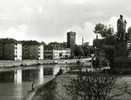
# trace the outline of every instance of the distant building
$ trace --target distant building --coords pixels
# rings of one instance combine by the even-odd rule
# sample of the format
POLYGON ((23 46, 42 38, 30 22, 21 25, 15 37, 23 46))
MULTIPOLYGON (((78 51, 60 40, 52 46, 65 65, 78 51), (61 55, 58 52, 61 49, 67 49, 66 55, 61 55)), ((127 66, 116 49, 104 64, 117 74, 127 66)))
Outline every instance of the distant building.
POLYGON ((0 39, 0 59, 3 60, 22 60, 22 44, 14 39, 8 38, 4 38, 6 39, 0 39))
POLYGON ((47 59, 53 59, 53 49, 51 50, 44 50, 44 58, 47 59))
POLYGON ((62 59, 69 58, 71 55, 71 50, 69 49, 65 49, 61 50, 53 50, 53 59, 62 59))
POLYGON ((70 48, 71 50, 71 55, 73 58, 75 54, 74 53, 74 48, 76 44, 76 32, 67 32, 67 48, 70 48))
MULTIPOLYGON (((67 50, 68 52, 67 47, 67 43, 65 42, 60 43, 58 42, 50 42, 49 44, 45 46, 44 55, 45 53, 44 58, 47 59, 61 59, 62 57, 65 58, 65 56, 64 56, 66 53, 67 50), (60 58, 59 53, 63 54, 62 55, 60 58), (65 52, 65 53, 64 54, 64 52, 65 52)), ((68 57, 68 54, 67 55, 68 57)))
POLYGON ((75 44, 76 38, 76 32, 68 32, 67 35, 67 48, 73 48, 74 47, 76 43, 75 44))
POLYGON ((22 45, 19 41, 15 46, 15 56, 14 60, 22 60, 22 45))
POLYGON ((64 49, 58 49, 60 50, 56 49, 58 50, 54 49, 50 50, 45 50, 45 54, 44 52, 45 55, 44 57, 46 58, 44 59, 65 59, 70 57, 71 55, 71 50, 68 48, 64 49))
POLYGON ((37 59, 44 59, 44 46, 45 45, 41 44, 39 46, 39 58, 37 59))
POLYGON ((35 60, 44 59, 44 45, 36 41, 22 41, 22 59, 30 59, 35 60))
POLYGON ((49 44, 45 46, 45 48, 46 50, 59 49, 67 48, 67 43, 65 42, 60 43, 58 42, 50 42, 49 44))

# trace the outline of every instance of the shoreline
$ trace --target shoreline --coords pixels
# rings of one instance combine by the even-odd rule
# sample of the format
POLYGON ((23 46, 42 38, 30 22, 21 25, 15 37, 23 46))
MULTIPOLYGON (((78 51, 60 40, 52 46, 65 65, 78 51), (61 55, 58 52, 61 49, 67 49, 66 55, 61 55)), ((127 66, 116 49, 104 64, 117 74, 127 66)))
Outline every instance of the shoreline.
POLYGON ((0 68, 6 68, 19 67, 17 66, 21 67, 24 67, 34 65, 46 65, 50 64, 48 65, 53 64, 76 64, 79 60, 81 62, 85 62, 91 58, 82 58, 80 59, 65 59, 51 60, 24 60, 20 61, 6 60, 0 60, 0 68))
POLYGON ((35 89, 30 91, 31 92, 26 93, 28 94, 22 99, 25 100, 32 100, 33 98, 36 94, 39 88, 40 89, 41 88, 55 79, 55 77, 50 80, 35 87, 35 89))
MULTIPOLYGON (((26 100, 42 100, 45 96, 45 98, 49 98, 50 96, 50 99, 48 100, 52 100, 51 98, 55 96, 59 96, 60 97, 59 100, 63 100, 63 98, 65 98, 64 100, 73 100, 69 98, 71 97, 69 96, 68 98, 68 94, 65 94, 68 92, 64 92, 65 88, 64 90, 63 86, 71 82, 68 82, 68 80, 76 78, 75 77, 75 76, 70 74, 66 74, 58 76, 56 79, 50 81, 45 84, 44 83, 42 87, 42 84, 41 87, 37 88, 36 91, 32 92, 33 94, 31 95, 27 95, 31 97, 28 99, 23 99, 26 100), (55 86, 55 82, 57 83, 55 86), (61 97, 63 96, 64 94, 64 97, 61 97), (49 95, 51 94, 52 96, 49 95), (57 85, 58 84, 60 85, 57 85)), ((131 79, 130 77, 124 76, 116 76, 115 82, 114 82, 113 86, 115 86, 115 88, 112 88, 109 94, 110 94, 110 97, 119 98, 123 98, 122 100, 124 100, 124 96, 126 94, 128 93, 126 91, 122 91, 122 90, 126 88, 127 85, 128 87, 127 90, 129 90, 128 88, 131 87, 131 82, 127 80, 131 79), (121 90, 122 92, 122 93, 121 95, 121 90), (115 97, 114 97, 115 95, 117 96, 115 97), (121 87, 123 88, 118 88, 121 87), (117 95, 115 94, 119 94, 117 95), (125 84, 126 83, 128 84, 125 84)), ((131 96, 129 95, 127 96, 128 100, 131 99, 131 96)))

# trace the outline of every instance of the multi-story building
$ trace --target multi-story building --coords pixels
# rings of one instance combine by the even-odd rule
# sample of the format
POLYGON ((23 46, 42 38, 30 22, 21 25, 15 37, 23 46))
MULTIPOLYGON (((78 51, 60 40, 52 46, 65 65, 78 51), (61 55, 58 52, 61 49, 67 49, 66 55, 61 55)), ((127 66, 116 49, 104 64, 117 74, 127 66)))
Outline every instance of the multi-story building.
POLYGON ((22 45, 19 41, 15 46, 15 56, 14 60, 22 60, 22 45))
POLYGON ((47 59, 53 59, 53 49, 48 50, 50 49, 46 50, 44 50, 44 58, 47 59))
POLYGON ((39 48, 39 58, 37 59, 42 59, 40 60, 44 59, 44 44, 40 43, 39 48))
POLYGON ((62 59, 69 58, 71 55, 71 50, 67 48, 68 49, 55 50, 53 50, 53 59, 62 59))
POLYGON ((22 58, 25 59, 31 59, 34 60, 32 59, 36 60, 40 59, 44 59, 44 45, 36 41, 22 41, 22 58))
POLYGON ((45 58, 48 59, 65 59, 70 57, 71 55, 71 49, 67 48, 65 49, 55 49, 49 50, 45 50, 45 54, 44 52, 45 55, 45 58))
POLYGON ((6 39, 0 39, 0 59, 3 60, 22 60, 22 44, 14 39, 8 38, 4 38, 6 39))

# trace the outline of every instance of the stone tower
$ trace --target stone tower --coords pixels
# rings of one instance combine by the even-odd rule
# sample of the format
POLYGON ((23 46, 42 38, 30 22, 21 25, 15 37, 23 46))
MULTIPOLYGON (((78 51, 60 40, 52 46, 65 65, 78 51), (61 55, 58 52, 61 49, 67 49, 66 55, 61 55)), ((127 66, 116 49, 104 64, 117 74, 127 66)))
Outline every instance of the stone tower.
POLYGON ((75 44, 76 40, 76 32, 67 32, 67 48, 73 48, 74 47, 76 43, 75 44))
POLYGON ((76 42, 76 32, 67 32, 67 48, 70 48, 71 50, 71 56, 74 57, 74 50, 76 42))

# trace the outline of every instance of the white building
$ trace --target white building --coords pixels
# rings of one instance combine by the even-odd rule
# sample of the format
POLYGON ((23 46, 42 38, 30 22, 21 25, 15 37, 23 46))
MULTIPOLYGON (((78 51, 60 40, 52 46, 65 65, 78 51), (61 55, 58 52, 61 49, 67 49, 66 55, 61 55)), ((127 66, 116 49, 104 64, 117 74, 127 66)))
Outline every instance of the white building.
POLYGON ((71 49, 66 48, 68 49, 55 50, 53 50, 53 59, 60 59, 69 58, 71 55, 71 49))
POLYGON ((39 58, 37 59, 41 60, 39 59, 44 59, 44 45, 42 44, 40 44, 39 49, 39 58))
POLYGON ((15 54, 14 59, 15 60, 22 60, 22 44, 20 43, 16 43, 14 46, 14 56, 15 54))

